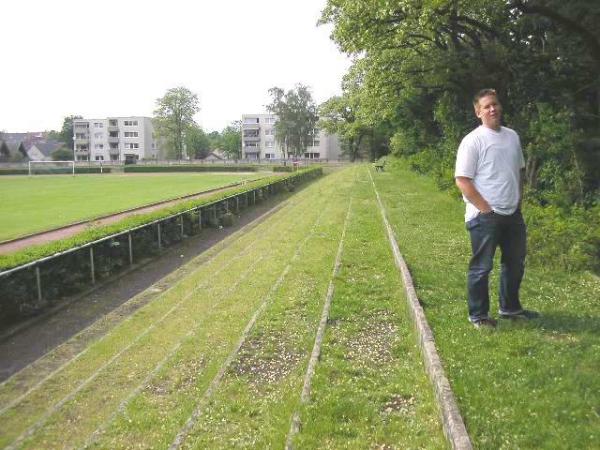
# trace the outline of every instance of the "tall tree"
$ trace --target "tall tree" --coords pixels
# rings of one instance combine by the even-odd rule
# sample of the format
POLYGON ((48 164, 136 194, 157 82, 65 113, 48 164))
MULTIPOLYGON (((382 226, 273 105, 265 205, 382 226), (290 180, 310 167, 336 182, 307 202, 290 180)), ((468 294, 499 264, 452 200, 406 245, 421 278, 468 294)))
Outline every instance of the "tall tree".
POLYGON ((73 121, 78 119, 82 119, 83 117, 79 115, 71 115, 64 118, 62 128, 58 136, 58 140, 64 143, 70 149, 74 149, 73 135, 74 137, 73 125, 73 121))
POLYGON ((0 143, 1 141, 0 148, 0 162, 5 162, 9 160, 10 158, 10 151, 5 141, 1 139, 1 135, 0 137, 0 143))
POLYGON ((222 130, 220 138, 220 148, 229 158, 236 159, 241 158, 241 153, 242 139, 241 135, 242 131, 242 124, 240 120, 232 122, 222 130))
POLYGON ((316 133, 316 125, 318 120, 317 107, 313 99, 309 88, 301 84, 297 84, 295 88, 286 92, 282 88, 274 87, 268 90, 272 98, 272 102, 266 107, 269 111, 277 116, 277 121, 275 125, 275 137, 283 152, 284 158, 288 157, 290 153, 296 156, 301 156, 305 151, 308 145, 312 143, 316 133))
POLYGON ((197 125, 195 124, 189 126, 185 137, 186 149, 188 155, 195 159, 204 159, 210 152, 210 140, 204 131, 197 125))
POLYGON ((153 123, 158 136, 163 138, 168 144, 172 154, 177 160, 183 157, 185 138, 186 134, 195 123, 193 117, 200 109, 197 95, 193 93, 188 89, 184 87, 176 87, 168 90, 164 96, 156 100, 156 106, 153 123))

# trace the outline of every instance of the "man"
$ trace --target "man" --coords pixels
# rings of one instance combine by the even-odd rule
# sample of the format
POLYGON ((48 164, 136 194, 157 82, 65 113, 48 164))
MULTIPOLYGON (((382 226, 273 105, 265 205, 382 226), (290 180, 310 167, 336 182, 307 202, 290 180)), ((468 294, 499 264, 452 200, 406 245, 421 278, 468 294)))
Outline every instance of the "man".
POLYGON ((525 166, 519 137, 514 130, 501 126, 502 108, 494 89, 484 89, 477 93, 473 101, 476 116, 480 119, 482 124, 463 139, 458 150, 455 174, 455 180, 466 204, 466 227, 470 234, 472 253, 468 271, 468 298, 469 320, 477 327, 495 328, 497 322, 489 316, 489 299, 488 278, 493 266, 493 258, 497 247, 501 248, 501 274, 499 296, 499 314, 500 318, 525 319, 534 318, 538 314, 522 309, 519 297, 519 289, 523 276, 526 251, 526 228, 521 212, 523 170, 525 166))

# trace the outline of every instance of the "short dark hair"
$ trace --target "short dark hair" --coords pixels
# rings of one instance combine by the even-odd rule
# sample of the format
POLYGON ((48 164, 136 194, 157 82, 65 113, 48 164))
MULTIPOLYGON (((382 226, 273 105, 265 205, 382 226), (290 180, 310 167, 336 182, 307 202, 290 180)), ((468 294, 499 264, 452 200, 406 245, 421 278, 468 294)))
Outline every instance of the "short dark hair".
POLYGON ((478 104, 480 99, 482 98, 490 95, 497 96, 497 93, 495 89, 489 88, 485 88, 477 92, 473 98, 473 103, 476 108, 478 104))

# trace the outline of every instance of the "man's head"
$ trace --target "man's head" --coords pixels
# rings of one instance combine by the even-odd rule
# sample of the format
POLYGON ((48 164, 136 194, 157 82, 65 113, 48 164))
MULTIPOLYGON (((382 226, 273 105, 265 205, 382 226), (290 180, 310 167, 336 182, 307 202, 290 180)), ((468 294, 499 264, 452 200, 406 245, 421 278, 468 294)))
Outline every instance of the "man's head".
POLYGON ((498 100, 496 91, 493 89, 481 89, 475 96, 473 102, 476 116, 481 120, 483 125, 496 130, 500 128, 501 124, 502 106, 498 100))

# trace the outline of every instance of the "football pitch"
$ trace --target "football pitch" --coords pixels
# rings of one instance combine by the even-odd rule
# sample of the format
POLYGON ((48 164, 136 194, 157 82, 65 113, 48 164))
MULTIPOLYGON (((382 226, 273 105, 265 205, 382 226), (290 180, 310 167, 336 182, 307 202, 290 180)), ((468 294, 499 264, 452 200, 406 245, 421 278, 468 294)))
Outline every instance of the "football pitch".
POLYGON ((175 173, 171 174, 143 174, 127 175, 123 174, 85 175, 43 175, 30 177, 20 176, 0 176, 0 241, 6 240, 80 221, 91 219, 132 208, 224 186, 240 181, 261 178, 260 174, 194 173, 175 173))

